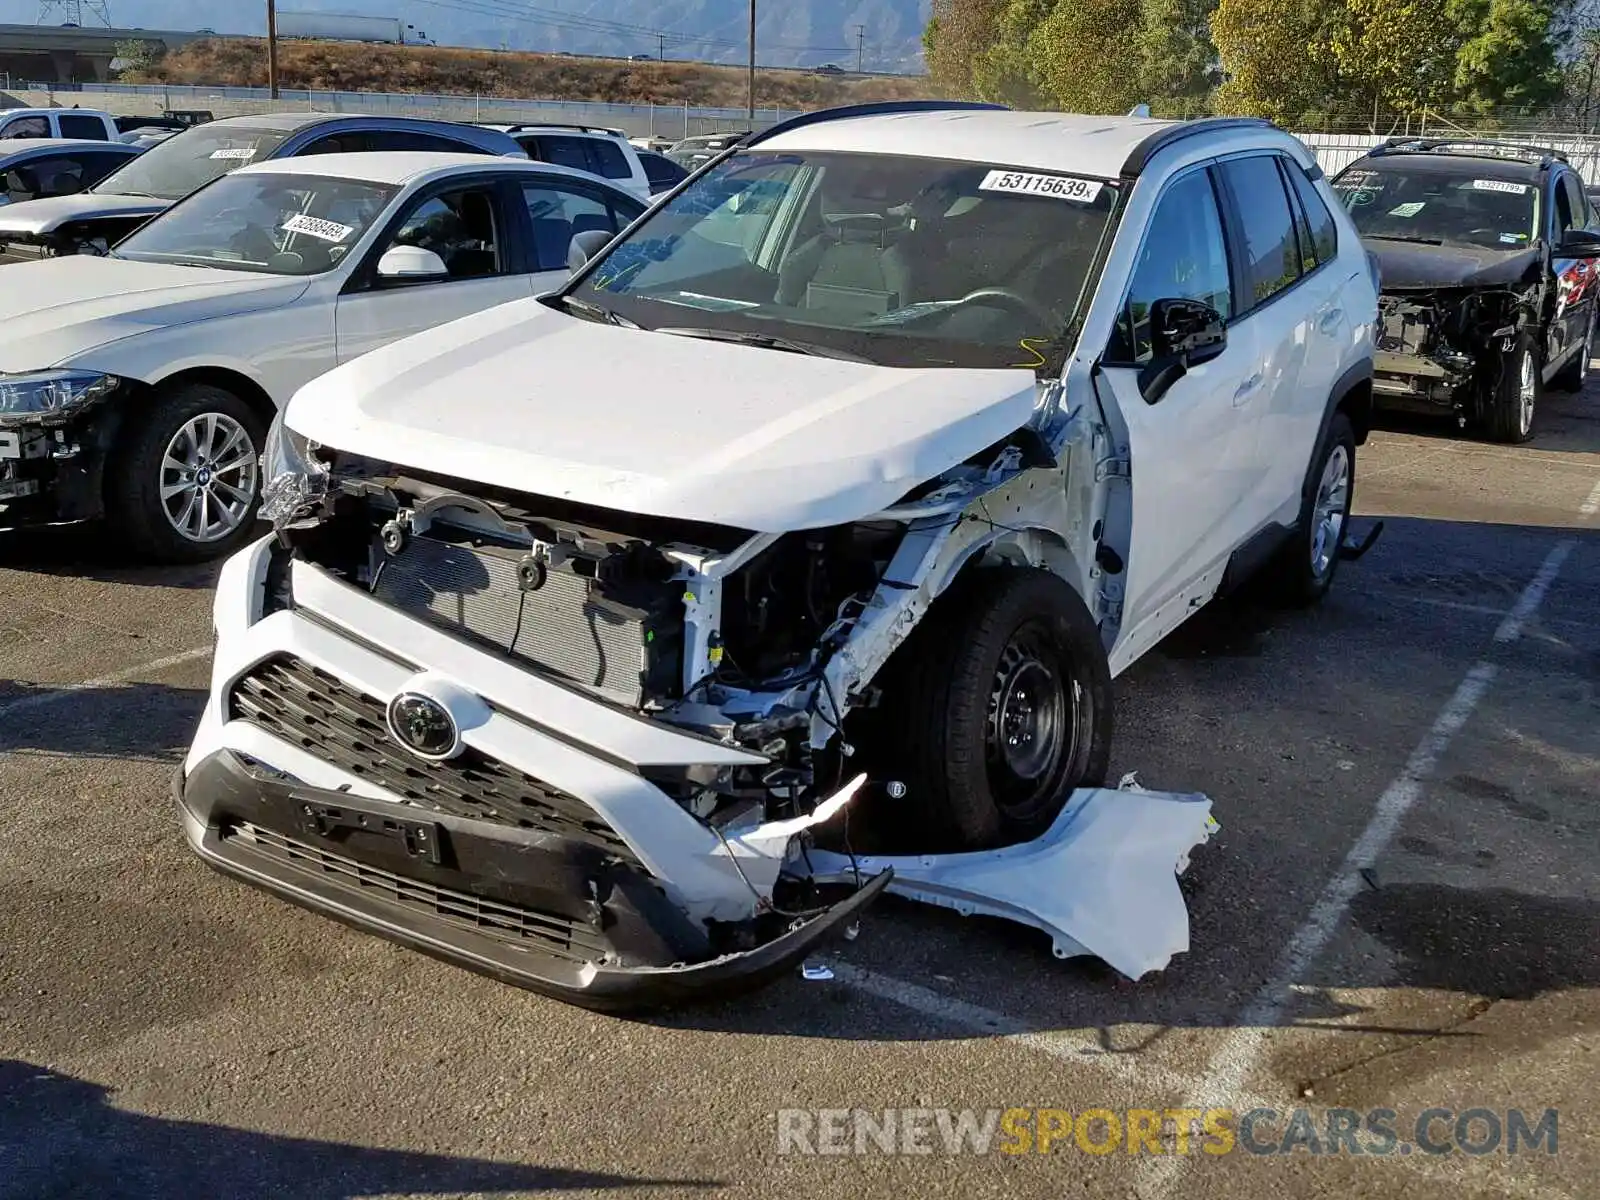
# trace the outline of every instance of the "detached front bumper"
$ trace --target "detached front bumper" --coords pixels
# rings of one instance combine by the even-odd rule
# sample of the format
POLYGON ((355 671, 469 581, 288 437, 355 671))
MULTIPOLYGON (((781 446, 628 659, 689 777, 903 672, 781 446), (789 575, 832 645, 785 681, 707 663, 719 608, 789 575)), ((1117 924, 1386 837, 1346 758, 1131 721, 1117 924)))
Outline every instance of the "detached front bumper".
POLYGON ((224 750, 173 782, 189 845, 213 868, 309 909, 445 961, 585 1007, 610 1011, 664 1007, 756 986, 789 969, 835 928, 851 920, 889 884, 893 871, 885 871, 830 908, 755 949, 686 963, 684 955, 706 952, 704 937, 641 875, 600 864, 587 847, 564 839, 523 834, 302 785, 265 772, 224 750))
POLYGON ((447 961, 587 1007, 616 1010, 660 1007, 758 984, 791 966, 840 923, 848 921, 888 885, 889 871, 803 918, 781 917, 772 895, 790 842, 783 822, 715 832, 650 782, 655 773, 750 758, 747 752, 659 725, 565 689, 427 626, 304 562, 285 562, 267 538, 227 561, 218 584, 212 694, 175 788, 190 846, 212 867, 298 904, 447 961), (387 733, 384 708, 392 696, 419 689, 457 698, 468 679, 472 695, 455 710, 464 748, 443 762, 417 759, 387 733), (291 603, 268 602, 268 577, 281 571, 291 603))

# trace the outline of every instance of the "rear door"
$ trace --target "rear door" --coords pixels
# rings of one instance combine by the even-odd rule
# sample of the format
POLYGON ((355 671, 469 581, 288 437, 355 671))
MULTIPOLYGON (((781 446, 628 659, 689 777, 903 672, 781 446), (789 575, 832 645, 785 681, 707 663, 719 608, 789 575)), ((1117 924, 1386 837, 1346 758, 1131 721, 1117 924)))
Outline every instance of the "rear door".
MULTIPOLYGON (((1555 298, 1545 349, 1547 370, 1557 369, 1573 354, 1586 335, 1595 305, 1595 263, 1591 260, 1553 257, 1552 263, 1555 280, 1555 298)), ((1586 194, 1579 178, 1571 170, 1559 169, 1553 175, 1550 209, 1550 245, 1555 248, 1572 229, 1589 229, 1592 219, 1586 194)))
POLYGON ((342 363, 399 339, 500 304, 533 295, 517 218, 507 202, 511 191, 498 180, 479 178, 468 181, 454 181, 422 190, 403 205, 350 280, 338 302, 336 320, 338 359, 342 363), (400 244, 432 250, 443 260, 449 272, 445 279, 414 281, 380 280, 376 268, 384 252, 400 244))
POLYGON ((1230 531, 1241 526, 1242 479, 1254 454, 1256 402, 1267 384, 1253 322, 1234 323, 1240 301, 1213 168, 1201 165, 1180 173, 1167 183, 1155 207, 1121 305, 1116 332, 1101 361, 1100 380, 1110 391, 1127 427, 1132 462, 1133 526, 1137 533, 1128 561, 1120 636, 1112 655, 1112 669, 1119 670, 1161 639, 1188 615, 1193 597, 1207 598, 1215 589, 1233 544, 1230 531), (1228 321, 1228 341, 1219 355, 1191 367, 1158 398, 1150 384, 1168 363, 1157 360, 1151 330, 1151 306, 1160 299, 1189 299, 1212 306, 1228 321))

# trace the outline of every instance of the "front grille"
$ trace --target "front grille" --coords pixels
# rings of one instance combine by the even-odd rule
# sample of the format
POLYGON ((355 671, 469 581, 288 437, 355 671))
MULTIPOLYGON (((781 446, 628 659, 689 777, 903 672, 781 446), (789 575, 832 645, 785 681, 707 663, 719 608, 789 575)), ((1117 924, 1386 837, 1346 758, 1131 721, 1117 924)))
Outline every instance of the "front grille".
POLYGON ((634 853, 604 819, 584 801, 471 748, 445 763, 430 763, 412 756, 390 739, 383 702, 351 687, 328 673, 289 656, 277 656, 256 666, 235 685, 230 696, 229 718, 251 723, 326 762, 412 802, 447 814, 550 833, 595 845, 642 870, 634 853))
POLYGON ((583 924, 519 905, 489 899, 407 878, 247 823, 235 823, 222 830, 223 839, 246 843, 255 851, 301 873, 318 877, 349 891, 380 897, 385 902, 513 944, 537 943, 540 949, 580 962, 601 959, 611 950, 599 933, 583 924))
POLYGON ((524 592, 518 580, 518 561, 522 553, 456 544, 426 537, 413 537, 399 554, 386 560, 373 593, 376 599, 455 634, 472 637, 617 703, 633 707, 642 703, 654 637, 647 625, 648 613, 598 601, 591 595, 591 581, 566 568, 550 568, 542 587, 524 592))

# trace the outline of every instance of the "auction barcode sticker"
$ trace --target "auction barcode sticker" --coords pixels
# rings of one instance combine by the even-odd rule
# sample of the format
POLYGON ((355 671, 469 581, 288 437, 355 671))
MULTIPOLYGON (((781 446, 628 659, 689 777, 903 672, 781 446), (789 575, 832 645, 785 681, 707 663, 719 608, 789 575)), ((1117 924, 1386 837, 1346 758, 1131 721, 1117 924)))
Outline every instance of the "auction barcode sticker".
POLYGON ((1045 196, 1082 203, 1092 203, 1100 193, 1103 185, 1098 181, 1066 176, 998 170, 988 172, 979 189, 985 191, 1045 196))
POLYGON ((248 161, 253 159, 257 153, 256 148, 252 147, 221 148, 212 152, 210 158, 214 160, 227 160, 248 161))
POLYGON ((1508 181, 1483 179, 1475 179, 1472 185, 1475 190, 1498 192, 1522 195, 1530 190, 1530 185, 1508 181))
POLYGON ((303 234, 333 243, 343 243, 355 230, 351 227, 333 221, 302 214, 297 214, 281 225, 285 231, 303 234))

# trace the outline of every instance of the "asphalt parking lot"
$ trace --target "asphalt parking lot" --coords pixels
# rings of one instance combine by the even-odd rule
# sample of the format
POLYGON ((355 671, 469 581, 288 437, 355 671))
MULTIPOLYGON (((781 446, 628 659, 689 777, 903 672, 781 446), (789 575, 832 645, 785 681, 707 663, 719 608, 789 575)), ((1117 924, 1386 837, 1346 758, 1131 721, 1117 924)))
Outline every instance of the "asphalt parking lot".
POLYGON ((747 1000, 644 1021, 596 1016, 438 964, 294 909, 209 873, 184 850, 167 789, 207 686, 211 569, 155 571, 125 567, 87 531, 0 540, 0 1197, 299 1197, 602 1194, 1178 1196, 1586 1197, 1600 1193, 1600 870, 1600 394, 1548 399, 1538 440, 1523 448, 1489 447, 1427 424, 1385 428, 1359 456, 1357 512, 1387 520, 1386 535, 1317 612, 1288 615, 1233 601, 1203 613, 1120 681, 1116 767, 1154 788, 1208 793, 1223 827, 1183 879, 1192 919, 1191 952, 1136 985, 1091 960, 1054 961, 1044 938, 1017 927, 886 901, 831 952, 832 981, 786 980, 747 1000), (779 1110, 971 1109, 1152 1110, 1275 1109, 1256 1129, 1256 1147, 1281 1143, 1298 1106, 1323 1130, 1329 1110, 1394 1109, 1402 1143, 1423 1110, 1460 1112, 1557 1109, 1558 1145, 1486 1152, 1294 1153, 1087 1153, 1069 1134, 1048 1154, 946 1153, 834 1155, 779 1154, 779 1110))

